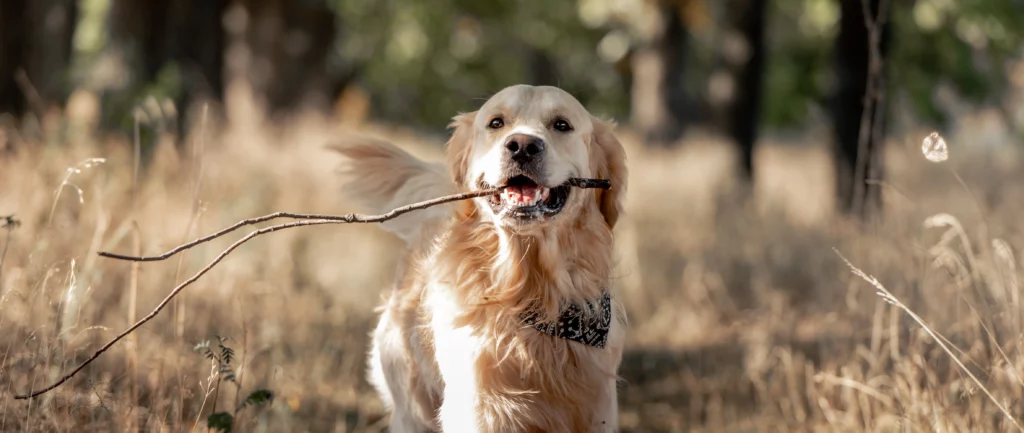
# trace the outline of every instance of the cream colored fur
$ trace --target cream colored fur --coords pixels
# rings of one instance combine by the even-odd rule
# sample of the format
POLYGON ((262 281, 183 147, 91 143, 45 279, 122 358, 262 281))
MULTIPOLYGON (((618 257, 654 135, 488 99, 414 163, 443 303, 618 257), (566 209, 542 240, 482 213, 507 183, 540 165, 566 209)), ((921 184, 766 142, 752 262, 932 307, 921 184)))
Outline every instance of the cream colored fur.
POLYGON ((380 213, 395 207, 459 191, 475 189, 476 178, 498 183, 499 147, 508 134, 525 131, 543 137, 549 148, 544 182, 555 186, 571 176, 611 179, 611 191, 573 189, 562 213, 527 226, 508 227, 481 199, 406 214, 384 226, 407 241, 408 248, 372 339, 368 376, 391 413, 391 432, 617 432, 617 372, 625 342, 625 316, 611 283, 613 228, 619 215, 627 177, 624 152, 612 132, 612 126, 592 116, 569 94, 552 87, 514 86, 497 93, 477 111, 456 116, 451 125, 454 131, 447 145, 446 166, 421 161, 389 143, 368 139, 354 139, 336 148, 346 158, 340 173, 345 194, 368 212, 380 213), (540 305, 542 316, 556 318, 562 303, 594 301, 604 289, 612 290, 614 318, 606 347, 597 348, 543 334, 521 323, 520 314, 530 305, 540 305), (558 115, 573 123, 573 132, 557 132, 550 128, 552 116, 558 115), (493 116, 503 116, 508 127, 497 130, 486 127, 493 116))
MULTIPOLYGON (((342 198, 359 206, 364 213, 381 214, 402 206, 456 193, 457 187, 449 178, 446 166, 436 162, 432 163, 420 160, 389 142, 369 137, 347 137, 333 148, 347 158, 337 171, 343 183, 342 198)), ((383 223, 383 227, 409 243, 418 238, 425 221, 443 219, 451 215, 451 205, 441 205, 418 211, 383 223)))

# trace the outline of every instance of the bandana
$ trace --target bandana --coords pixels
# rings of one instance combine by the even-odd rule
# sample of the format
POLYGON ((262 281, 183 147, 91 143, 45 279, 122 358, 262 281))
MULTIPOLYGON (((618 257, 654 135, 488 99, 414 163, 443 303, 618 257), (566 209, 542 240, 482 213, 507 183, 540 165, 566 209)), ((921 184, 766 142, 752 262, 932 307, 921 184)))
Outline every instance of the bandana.
POLYGON ((605 347, 612 318, 610 294, 606 292, 599 300, 600 310, 595 312, 596 314, 588 316, 584 310, 574 304, 569 305, 561 311, 557 322, 540 322, 538 313, 528 313, 523 316, 524 323, 531 325, 537 330, 546 334, 591 346, 601 348, 605 347))

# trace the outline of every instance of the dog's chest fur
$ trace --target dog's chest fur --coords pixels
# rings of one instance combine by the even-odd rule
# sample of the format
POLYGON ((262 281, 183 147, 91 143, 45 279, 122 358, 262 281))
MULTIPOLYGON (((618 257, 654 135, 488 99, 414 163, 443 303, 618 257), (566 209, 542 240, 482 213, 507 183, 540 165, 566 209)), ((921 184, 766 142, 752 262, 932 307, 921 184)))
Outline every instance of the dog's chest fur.
MULTIPOLYGON (((624 341, 624 330, 619 313, 614 315, 606 347, 599 348, 547 335, 522 322, 521 306, 514 301, 537 291, 551 291, 552 287, 538 287, 544 279, 532 274, 540 257, 519 250, 521 262, 510 261, 507 266, 519 266, 496 272, 501 281, 495 281, 495 261, 500 248, 497 244, 494 250, 459 251, 458 245, 489 245, 480 238, 460 243, 459 236, 476 236, 456 229, 446 241, 440 244, 433 255, 419 262, 417 289, 407 293, 406 314, 419 331, 410 340, 413 352, 428 356, 417 361, 411 384, 422 414, 439 413, 443 395, 464 396, 468 401, 456 402, 458 406, 477 408, 457 415, 469 424, 482 427, 487 431, 599 431, 606 415, 594 403, 614 380, 624 341), (515 286, 520 293, 490 293, 496 287, 515 286), (460 257, 460 262, 451 262, 449 257, 460 257)), ((591 269, 570 267, 560 279, 568 283, 592 284, 588 291, 599 293, 601 282, 594 279, 602 274, 591 269)), ((440 417, 454 416, 440 411, 440 417)), ((573 287, 560 287, 565 292, 573 287)))
MULTIPOLYGON (((499 319, 484 326, 464 325, 452 317, 443 314, 451 312, 451 299, 445 299, 443 286, 428 287, 425 302, 433 313, 426 325, 422 341, 428 342, 436 370, 443 378, 428 394, 438 396, 443 394, 445 386, 463 390, 465 395, 476 395, 480 400, 466 403, 476 405, 478 416, 474 423, 486 427, 485 431, 528 431, 569 432, 597 431, 602 417, 593 402, 604 390, 609 380, 614 380, 623 339, 620 323, 613 322, 612 336, 606 348, 598 348, 544 334, 529 326, 516 325, 509 319, 499 319)), ((497 312, 479 311, 480 316, 495 316, 497 312)))

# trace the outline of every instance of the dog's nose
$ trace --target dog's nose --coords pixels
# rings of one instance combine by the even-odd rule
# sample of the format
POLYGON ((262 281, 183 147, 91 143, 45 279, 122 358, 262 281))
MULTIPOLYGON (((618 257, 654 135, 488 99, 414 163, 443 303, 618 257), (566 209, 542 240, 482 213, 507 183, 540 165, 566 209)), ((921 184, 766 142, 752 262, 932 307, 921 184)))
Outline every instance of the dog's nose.
POLYGON ((513 134, 506 139, 505 147, 510 157, 515 161, 521 163, 526 163, 533 160, 545 151, 545 143, 541 138, 525 134, 513 134))

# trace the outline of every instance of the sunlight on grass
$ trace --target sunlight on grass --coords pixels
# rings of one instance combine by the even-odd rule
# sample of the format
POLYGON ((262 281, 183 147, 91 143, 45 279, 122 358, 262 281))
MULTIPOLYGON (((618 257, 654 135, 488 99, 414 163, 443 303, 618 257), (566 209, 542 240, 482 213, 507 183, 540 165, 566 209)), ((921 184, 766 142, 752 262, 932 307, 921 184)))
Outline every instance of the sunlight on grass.
MULTIPOLYGON (((626 217, 618 230, 616 284, 630 315, 630 343, 622 366, 621 415, 623 431, 818 431, 1015 431, 1022 416, 1024 357, 1020 350, 1023 323, 1016 249, 1024 245, 1023 202, 1022 166, 1009 160, 992 166, 980 148, 971 148, 918 130, 891 141, 887 152, 885 221, 870 226, 835 215, 829 151, 814 140, 763 140, 755 158, 758 166, 753 201, 746 201, 731 173, 729 148, 713 137, 690 137, 674 150, 646 149, 627 127, 619 130, 632 166, 626 217), (832 248, 877 277, 852 275, 832 248), (882 291, 888 303, 866 290, 860 276, 882 291)), ((230 422, 238 431, 383 431, 383 409, 364 379, 368 335, 382 292, 389 288, 401 242, 374 226, 311 227, 278 232, 247 243, 194 285, 176 305, 136 331, 134 350, 121 342, 60 389, 28 403, 11 396, 42 387, 68 371, 129 324, 131 264, 97 257, 96 251, 133 253, 133 221, 138 221, 138 251, 149 256, 244 219, 277 211, 336 214, 350 211, 331 177, 337 161, 326 146, 343 133, 355 131, 390 138, 420 157, 437 160, 445 137, 427 137, 392 125, 343 123, 310 115, 272 123, 237 121, 229 129, 210 124, 177 146, 158 137, 141 162, 135 210, 132 201, 134 156, 132 139, 67 134, 57 147, 40 145, 55 138, 29 135, 23 146, 0 157, 0 214, 22 223, 0 224, 0 346, 0 431, 119 430, 129 424, 147 431, 203 431, 210 422, 230 422), (223 352, 192 351, 229 337, 233 358, 224 368, 223 352), (267 391, 258 408, 238 410, 247 394, 267 391)), ((136 301, 140 311, 148 311, 182 279, 202 267, 238 237, 227 236, 167 262, 139 266, 136 301)))

